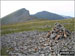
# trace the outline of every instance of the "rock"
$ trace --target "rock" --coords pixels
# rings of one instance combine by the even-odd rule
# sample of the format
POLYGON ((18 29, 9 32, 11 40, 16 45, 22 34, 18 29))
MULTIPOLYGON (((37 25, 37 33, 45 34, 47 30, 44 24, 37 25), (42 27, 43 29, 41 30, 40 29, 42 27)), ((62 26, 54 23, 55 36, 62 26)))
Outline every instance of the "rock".
POLYGON ((54 33, 50 35, 50 38, 54 39, 55 38, 57 34, 55 33, 54 33))
POLYGON ((59 39, 63 38, 66 38, 71 35, 71 32, 68 30, 64 28, 64 26, 58 23, 56 23, 53 29, 51 30, 53 31, 48 32, 47 36, 45 37, 49 37, 49 35, 51 39, 59 40, 57 39, 61 38, 59 39))
POLYGON ((73 49, 75 52, 75 37, 74 36, 75 32, 72 33, 72 35, 65 39, 66 38, 63 38, 59 37, 62 39, 57 40, 49 38, 43 37, 46 36, 47 32, 43 32, 33 31, 24 31, 26 32, 22 32, 11 34, 6 34, 8 35, 1 36, 1 46, 2 48, 5 47, 7 48, 7 51, 5 52, 7 52, 12 56, 16 55, 15 54, 19 56, 19 55, 22 56, 46 56, 53 55, 50 53, 54 52, 52 53, 56 56, 58 54, 59 54, 60 51, 64 51, 68 50, 72 51, 73 49))

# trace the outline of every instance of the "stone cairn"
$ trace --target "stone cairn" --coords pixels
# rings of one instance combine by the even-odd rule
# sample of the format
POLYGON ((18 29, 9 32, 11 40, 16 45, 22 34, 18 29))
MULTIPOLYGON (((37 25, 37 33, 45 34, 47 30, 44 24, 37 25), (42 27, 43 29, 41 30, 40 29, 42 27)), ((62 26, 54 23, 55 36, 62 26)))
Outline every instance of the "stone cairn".
MULTIPOLYGON (((60 39, 69 37, 71 34, 72 33, 68 30, 64 28, 64 26, 58 23, 56 23, 54 27, 53 29, 52 27, 52 31, 48 31, 47 35, 45 36, 48 38, 55 40, 59 40, 60 39)), ((54 45, 52 45, 53 43, 51 41, 51 56, 57 56, 59 55, 55 54, 55 52, 52 46, 54 45)), ((58 52, 58 51, 57 50, 57 52, 58 52)))
POLYGON ((66 38, 71 35, 71 32, 68 30, 64 28, 64 26, 58 23, 56 23, 54 27, 53 29, 52 27, 52 31, 49 31, 46 37, 57 40, 62 38, 66 38))

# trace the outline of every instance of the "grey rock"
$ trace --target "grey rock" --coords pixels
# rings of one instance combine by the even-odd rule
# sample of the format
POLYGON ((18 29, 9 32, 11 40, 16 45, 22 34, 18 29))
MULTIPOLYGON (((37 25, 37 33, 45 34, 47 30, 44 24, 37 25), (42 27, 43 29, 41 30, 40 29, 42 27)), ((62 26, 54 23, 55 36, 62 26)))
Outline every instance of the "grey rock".
MULTIPOLYGON (((3 36, 1 36, 1 47, 8 47, 7 52, 12 55, 17 54, 21 56, 47 56, 51 55, 52 50, 55 54, 56 55, 57 53, 58 55, 60 51, 71 50, 71 51, 74 50, 75 52, 75 41, 74 43, 75 39, 73 34, 73 37, 72 35, 69 37, 65 39, 56 40, 44 37, 47 33, 48 32, 44 32, 32 31, 24 31, 26 32, 22 32, 11 34, 7 34, 3 36), (13 49, 14 50, 10 50, 11 46, 13 49)), ((74 34, 75 34, 75 32, 71 33, 74 34)))

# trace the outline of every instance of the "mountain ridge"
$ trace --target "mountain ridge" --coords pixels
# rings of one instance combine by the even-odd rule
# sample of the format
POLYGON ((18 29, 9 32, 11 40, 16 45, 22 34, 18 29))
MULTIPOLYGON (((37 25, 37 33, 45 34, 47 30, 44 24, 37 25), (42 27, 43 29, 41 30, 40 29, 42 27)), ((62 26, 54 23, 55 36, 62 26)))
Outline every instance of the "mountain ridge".
POLYGON ((40 11, 42 12, 38 12, 35 14, 33 15, 36 16, 38 18, 42 18, 51 20, 64 19, 66 18, 62 16, 51 12, 45 11, 40 11))
POLYGON ((11 24, 19 22, 24 22, 32 19, 32 17, 29 12, 29 11, 24 8, 23 8, 21 9, 20 9, 6 16, 1 19, 1 24, 11 24))
POLYGON ((11 24, 15 23, 24 22, 31 20, 38 19, 42 19, 55 20, 66 19, 66 18, 60 15, 46 11, 37 12, 36 14, 32 15, 28 12, 30 11, 24 8, 22 8, 6 16, 1 19, 1 24, 11 24))

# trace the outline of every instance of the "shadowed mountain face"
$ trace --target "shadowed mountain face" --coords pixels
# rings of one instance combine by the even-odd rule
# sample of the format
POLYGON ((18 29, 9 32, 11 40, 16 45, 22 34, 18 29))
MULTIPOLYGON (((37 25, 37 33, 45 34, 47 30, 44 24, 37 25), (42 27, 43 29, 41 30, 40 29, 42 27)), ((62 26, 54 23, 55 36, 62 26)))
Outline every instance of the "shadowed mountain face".
POLYGON ((38 18, 48 19, 53 20, 64 19, 66 18, 62 16, 57 14, 52 13, 45 11, 41 11, 43 12, 39 12, 34 15, 35 16, 38 18))
POLYGON ((2 18, 1 23, 4 24, 10 24, 20 22, 24 22, 32 19, 34 17, 30 16, 29 11, 23 8, 10 14, 2 18))

